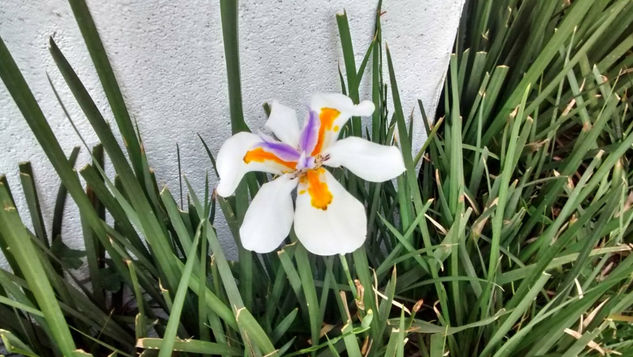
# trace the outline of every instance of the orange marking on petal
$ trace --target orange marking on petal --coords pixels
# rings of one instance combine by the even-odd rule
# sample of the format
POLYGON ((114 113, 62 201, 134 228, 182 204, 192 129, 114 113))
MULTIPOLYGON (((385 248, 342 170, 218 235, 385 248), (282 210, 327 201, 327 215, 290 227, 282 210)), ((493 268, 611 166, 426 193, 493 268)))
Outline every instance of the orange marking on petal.
POLYGON ((297 163, 290 161, 285 161, 280 158, 274 154, 266 151, 263 148, 259 147, 249 151, 244 155, 243 161, 248 164, 253 161, 258 162, 272 161, 287 167, 291 169, 295 169, 297 163))
POLYGON ((309 170, 305 173, 305 177, 307 181, 308 187, 308 192, 311 197, 311 203, 313 207, 324 210, 327 210, 328 205, 332 202, 333 196, 325 182, 321 180, 322 173, 326 170, 320 168, 316 169, 309 170))
POLYGON ((319 154, 322 149, 323 144, 325 139, 326 130, 332 130, 333 123, 340 113, 341 112, 337 110, 332 108, 323 107, 325 108, 321 108, 320 115, 319 113, 320 124, 317 142, 311 154, 313 156, 319 154))

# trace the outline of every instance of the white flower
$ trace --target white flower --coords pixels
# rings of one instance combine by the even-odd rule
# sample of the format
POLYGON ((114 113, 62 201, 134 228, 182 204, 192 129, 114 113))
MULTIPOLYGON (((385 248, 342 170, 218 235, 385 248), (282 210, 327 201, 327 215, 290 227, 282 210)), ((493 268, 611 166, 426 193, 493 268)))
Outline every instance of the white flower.
POLYGON ((367 100, 355 106, 351 99, 341 94, 319 94, 312 97, 308 118, 300 132, 295 111, 274 101, 271 106, 271 113, 265 125, 280 141, 246 132, 237 133, 224 143, 217 156, 217 167, 220 179, 216 192, 223 197, 233 194, 244 174, 250 171, 261 171, 279 175, 276 179, 261 186, 248 208, 239 232, 243 246, 247 249, 260 253, 270 252, 277 248, 289 233, 293 224, 298 239, 310 252, 320 255, 328 255, 349 253, 360 247, 366 239, 367 221, 364 206, 341 185, 323 166, 344 167, 363 179, 373 182, 382 182, 399 176, 405 169, 401 153, 397 147, 380 145, 357 137, 348 137, 338 141, 339 131, 352 116, 370 116, 374 110, 374 104, 367 100), (297 194, 294 208, 292 200, 292 192, 297 187, 297 194))

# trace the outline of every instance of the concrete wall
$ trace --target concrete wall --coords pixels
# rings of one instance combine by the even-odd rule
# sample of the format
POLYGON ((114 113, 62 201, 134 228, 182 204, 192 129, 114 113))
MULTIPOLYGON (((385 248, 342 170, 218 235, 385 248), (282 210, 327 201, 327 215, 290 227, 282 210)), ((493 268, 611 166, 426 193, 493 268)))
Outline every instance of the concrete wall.
MULTIPOLYGON (((137 120, 152 165, 160 181, 177 191, 176 143, 180 145, 184 172, 195 187, 201 190, 210 163, 195 133, 201 133, 215 153, 230 134, 227 90, 218 1, 90 1, 89 5, 133 118, 137 120)), ((337 65, 343 63, 334 14, 347 10, 358 63, 371 40, 376 1, 337 1, 323 0, 305 1, 245 0, 240 2, 240 41, 242 82, 245 118, 252 129, 261 126, 265 117, 261 107, 263 102, 276 99, 301 111, 313 91, 339 91, 337 65)), ((96 144, 96 138, 71 95, 48 52, 48 37, 52 35, 87 87, 106 117, 114 122, 86 49, 67 2, 62 0, 3 0, 0 6, 0 34, 12 53, 66 152, 80 142, 56 101, 46 78, 47 72, 64 99, 72 117, 89 143, 96 144)), ((416 100, 421 98, 431 116, 435 110, 464 0, 400 0, 384 2, 383 36, 392 51, 406 114, 415 112, 417 148, 423 143, 424 133, 416 108, 416 100)), ((17 165, 19 161, 31 161, 34 168, 44 216, 49 229, 59 180, 3 84, 0 84, 0 173, 6 173, 15 197, 21 197, 17 165)), ((63 239, 73 247, 83 247, 76 206, 70 201, 66 208, 63 239)), ((220 236, 229 251, 234 251, 232 240, 223 222, 218 222, 220 236)), ((78 167, 86 163, 89 158, 83 148, 78 167)), ((28 220, 25 204, 18 201, 20 213, 28 220)))

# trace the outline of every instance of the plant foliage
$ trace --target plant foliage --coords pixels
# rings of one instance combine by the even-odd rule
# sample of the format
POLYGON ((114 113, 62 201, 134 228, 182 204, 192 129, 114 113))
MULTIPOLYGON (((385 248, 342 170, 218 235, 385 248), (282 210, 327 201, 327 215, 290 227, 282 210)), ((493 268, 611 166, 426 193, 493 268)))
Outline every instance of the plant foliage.
MULTIPOLYGON (((377 108, 367 129, 355 117, 341 134, 361 136, 385 145, 397 140, 408 170, 393 183, 365 183, 342 169, 334 174, 368 208, 368 238, 364 247, 347 256, 319 257, 309 255, 292 234, 278 252, 258 256, 241 248, 237 231, 250 200, 267 177, 249 173, 231 199, 215 198, 211 187, 190 188, 184 205, 176 201, 168 188, 159 189, 141 138, 129 114, 85 1, 69 1, 113 113, 101 113, 84 85, 51 37, 49 50, 66 83, 101 142, 90 149, 92 162, 77 171, 73 168, 78 149, 65 155, 5 44, 0 39, 0 76, 61 180, 51 232, 47 232, 38 201, 36 179, 28 163, 19 167, 31 230, 20 219, 6 178, 0 179, 0 247, 12 270, 0 270, 0 336, 7 351, 27 355, 205 355, 433 356, 473 356, 633 354, 631 222, 633 218, 630 159, 633 131, 629 92, 633 81, 633 3, 627 0, 525 1, 508 0, 468 1, 448 71, 438 115, 430 119, 418 103, 429 136, 420 152, 412 152, 410 120, 402 108, 392 58, 381 37, 380 4, 376 13, 374 38, 360 63, 356 62, 346 13, 336 15, 345 65, 340 74, 342 90, 358 103, 361 78, 371 83, 371 97, 377 108), (85 245, 83 252, 67 248, 61 235, 62 210, 68 195, 79 207, 85 245), (226 218, 239 250, 239 260, 230 262, 224 254, 213 226, 218 208, 226 218), (85 257, 89 279, 78 280, 75 270, 85 257), (104 174, 104 158, 114 166, 115 177, 104 174)), ((237 2, 220 0, 233 132, 244 130, 237 37, 237 2)), ((201 148, 208 150, 210 170, 215 160, 201 136, 201 148)))

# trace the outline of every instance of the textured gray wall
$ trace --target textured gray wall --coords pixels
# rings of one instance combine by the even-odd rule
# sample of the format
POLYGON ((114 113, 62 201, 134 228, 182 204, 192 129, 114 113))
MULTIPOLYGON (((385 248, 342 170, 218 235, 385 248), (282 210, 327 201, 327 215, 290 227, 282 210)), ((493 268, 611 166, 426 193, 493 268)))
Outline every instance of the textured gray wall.
MULTIPOLYGON (((215 153, 230 134, 226 80, 218 1, 95 1, 89 0, 89 5, 132 115, 138 122, 152 166, 156 171, 160 181, 177 193, 176 144, 180 144, 184 172, 196 188, 202 190, 205 173, 210 169, 209 162, 195 133, 201 133, 215 153)), ((339 90, 337 66, 343 63, 338 39, 335 15, 345 9, 348 13, 358 64, 371 39, 376 1, 286 1, 240 1, 240 33, 241 67, 245 117, 251 128, 256 129, 263 124, 262 102, 276 99, 302 112, 311 92, 339 90)), ((80 143, 55 99, 46 78, 48 72, 83 134, 90 144, 96 143, 96 138, 57 70, 48 52, 48 36, 52 35, 109 120, 112 116, 67 1, 60 0, 30 1, 24 0, 3 0, 0 6, 0 34, 12 53, 66 152, 80 143)), ((416 148, 424 142, 424 132, 416 109, 416 100, 421 98, 431 115, 435 110, 464 0, 386 0, 384 4, 383 37, 392 51, 406 115, 413 110, 416 121, 416 148)), ((59 180, 4 86, 0 83, 0 173, 6 173, 17 198, 22 194, 17 173, 18 161, 31 161, 34 167, 45 220, 49 229, 59 180)), ((74 247, 83 247, 79 222, 74 204, 70 201, 65 212, 64 240, 74 247)), ((234 251, 232 240, 223 222, 218 222, 220 236, 229 251, 234 251)), ((89 157, 82 148, 78 168, 86 163, 89 157)), ((28 220, 24 202, 19 202, 20 213, 28 220)))

